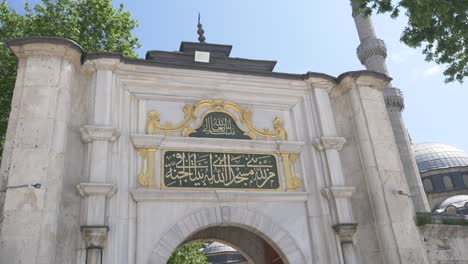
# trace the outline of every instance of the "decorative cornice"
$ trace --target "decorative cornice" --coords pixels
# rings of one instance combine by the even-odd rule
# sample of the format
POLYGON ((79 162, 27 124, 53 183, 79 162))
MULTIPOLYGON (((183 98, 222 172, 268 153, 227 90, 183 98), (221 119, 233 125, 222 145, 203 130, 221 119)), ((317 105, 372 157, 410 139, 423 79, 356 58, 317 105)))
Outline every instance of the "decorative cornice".
POLYGON ((357 52, 358 57, 363 65, 365 65, 365 63, 370 57, 377 56, 381 56, 384 58, 388 57, 387 56, 387 49, 385 44, 384 41, 377 38, 369 38, 360 43, 359 47, 358 45, 357 52))
POLYGON ((24 58, 30 56, 49 56, 62 58, 72 63, 78 68, 81 64, 81 58, 84 51, 77 43, 71 40, 62 38, 46 37, 27 37, 25 38, 18 38, 6 41, 6 45, 13 51, 18 58, 24 58))
POLYGON ((351 198, 351 197, 355 191, 355 187, 349 186, 333 186, 329 188, 324 188, 322 191, 322 195, 329 200, 333 199, 333 198, 337 199, 338 198, 343 198, 347 199, 351 198))
POLYGON ((316 138, 314 143, 313 144, 316 149, 320 151, 331 149, 336 149, 334 150, 340 151, 345 143, 346 143, 346 139, 342 137, 319 137, 321 138, 316 138))
POLYGON ((151 148, 158 149, 162 143, 166 138, 166 136, 162 135, 157 135, 137 134, 132 134, 131 137, 134 147, 138 149, 143 148, 151 148))
POLYGON ((86 61, 83 64, 83 71, 87 73, 90 73, 96 71, 113 71, 117 69, 121 61, 121 55, 119 54, 114 53, 105 54, 108 56, 103 56, 100 58, 92 58, 92 55, 86 57, 86 61))
POLYGON ((134 201, 139 202, 151 201, 158 202, 177 202, 186 201, 187 197, 190 197, 190 200, 194 202, 204 202, 208 203, 219 202, 227 203, 250 202, 255 201, 259 203, 266 202, 297 202, 302 203, 307 200, 308 192, 275 192, 253 191, 238 191, 220 190, 204 191, 186 190, 188 191, 180 190, 158 190, 137 188, 130 190, 131 195, 134 201))
POLYGON ((81 230, 82 238, 85 244, 86 249, 103 249, 105 246, 107 239, 108 230, 109 230, 108 226, 81 226, 81 230))
POLYGON ((117 191, 117 187, 115 184, 97 183, 81 183, 77 185, 76 186, 76 187, 80 195, 84 198, 84 197, 93 196, 105 196, 108 198, 112 197, 117 191))
POLYGON ((357 229, 357 224, 355 223, 341 223, 333 226, 333 228, 338 236, 340 240, 341 243, 352 243, 353 239, 353 237, 357 229))
POLYGON ((98 126, 84 126, 80 128, 81 136, 83 143, 89 143, 93 141, 93 140, 108 141, 112 141, 110 142, 117 140, 120 135, 120 133, 117 129, 112 127, 98 126))
POLYGON ((277 141, 279 151, 282 153, 299 153, 302 151, 303 147, 306 144, 303 142, 285 141, 277 141))
POLYGON ((386 107, 391 109, 394 108, 400 111, 404 110, 404 98, 402 93, 399 89, 395 88, 391 87, 393 88, 385 88, 384 91, 384 97, 386 105, 386 107))
POLYGON ((306 75, 304 79, 304 80, 309 86, 310 87, 316 89, 323 89, 328 91, 333 88, 336 84, 336 79, 325 78, 321 76, 307 75, 306 75))
POLYGON ((335 98, 341 96, 347 93, 354 88, 365 87, 376 89, 381 91, 388 86, 388 84, 392 79, 386 75, 378 72, 370 71, 364 70, 366 71, 353 71, 344 73, 337 77, 338 81, 337 85, 330 90, 330 97, 335 98))

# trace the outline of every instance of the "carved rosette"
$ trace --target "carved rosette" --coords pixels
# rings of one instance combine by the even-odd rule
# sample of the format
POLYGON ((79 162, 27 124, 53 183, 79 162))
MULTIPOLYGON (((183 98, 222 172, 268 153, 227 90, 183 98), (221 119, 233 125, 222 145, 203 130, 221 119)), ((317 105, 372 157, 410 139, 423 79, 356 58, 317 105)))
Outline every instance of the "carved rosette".
POLYGON ((381 56, 384 58, 388 57, 387 56, 387 49, 385 43, 381 40, 377 38, 370 38, 365 40, 358 46, 357 50, 357 54, 359 59, 364 66, 365 62, 371 57, 376 56, 381 56))
POLYGON ((338 236, 340 240, 341 243, 352 243, 353 241, 353 237, 357 229, 357 224, 355 223, 343 223, 335 225, 334 224, 333 228, 338 236))
POLYGON ((108 230, 109 228, 106 226, 82 226, 81 228, 81 232, 83 240, 85 244, 86 249, 103 249, 105 246, 107 238, 108 230))

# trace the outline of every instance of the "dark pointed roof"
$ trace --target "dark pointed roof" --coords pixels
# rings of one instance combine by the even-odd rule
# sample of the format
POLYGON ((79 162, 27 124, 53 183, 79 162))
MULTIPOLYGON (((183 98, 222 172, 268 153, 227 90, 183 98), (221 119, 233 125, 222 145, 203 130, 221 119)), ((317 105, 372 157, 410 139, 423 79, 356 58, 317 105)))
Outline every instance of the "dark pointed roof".
POLYGON ((231 45, 191 42, 182 42, 179 51, 171 52, 154 50, 152 51, 148 51, 146 55, 146 60, 156 61, 160 63, 168 64, 176 66, 194 66, 206 69, 214 69, 237 70, 256 72, 272 72, 276 64, 276 61, 266 60, 257 60, 241 58, 233 58, 229 56, 232 49, 231 45), (195 61, 195 51, 205 52, 209 52, 209 62, 207 63, 195 61))

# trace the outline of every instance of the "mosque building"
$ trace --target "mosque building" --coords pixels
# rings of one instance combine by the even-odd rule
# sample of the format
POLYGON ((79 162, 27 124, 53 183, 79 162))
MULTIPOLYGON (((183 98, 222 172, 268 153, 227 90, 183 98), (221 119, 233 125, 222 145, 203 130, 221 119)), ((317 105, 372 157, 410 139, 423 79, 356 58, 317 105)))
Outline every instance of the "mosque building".
POLYGON ((8 41, 7 45, 18 58, 18 70, 1 166, 0 197, 0 263, 57 264, 165 264, 177 247, 193 241, 212 241, 205 250, 211 262, 270 264, 355 264, 359 263, 418 264, 468 263, 468 229, 465 217, 468 174, 468 153, 453 147, 441 144, 411 144, 402 117, 404 102, 400 89, 393 87, 385 62, 387 51, 384 42, 377 37, 370 18, 353 12, 360 41, 357 53, 366 70, 349 71, 336 76, 315 72, 296 74, 274 72, 276 61, 231 57, 232 45, 207 43, 200 19, 198 23, 199 42, 182 42, 179 51, 148 51, 145 59, 128 58, 116 53, 87 53, 76 43, 68 39, 41 37, 20 38, 8 41))
POLYGON ((463 214, 468 215, 468 153, 462 150, 450 145, 435 143, 423 143, 413 145, 416 160, 427 197, 431 211, 463 214))

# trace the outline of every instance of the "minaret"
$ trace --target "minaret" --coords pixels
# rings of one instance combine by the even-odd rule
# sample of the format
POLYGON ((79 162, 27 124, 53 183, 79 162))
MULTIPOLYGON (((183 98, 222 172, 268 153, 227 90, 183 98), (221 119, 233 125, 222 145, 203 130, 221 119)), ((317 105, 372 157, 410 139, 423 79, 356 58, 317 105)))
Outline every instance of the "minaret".
MULTIPOLYGON (((388 114, 392 127, 406 177, 415 209, 418 212, 426 212, 430 211, 426 196, 415 160, 410 140, 402 118, 402 112, 404 108, 404 101, 403 96, 400 90, 393 87, 391 83, 384 91, 384 96, 388 114)), ((373 71, 389 75, 385 60, 387 56, 387 50, 384 42, 376 37, 375 31, 370 16, 359 15, 356 11, 356 5, 352 4, 353 14, 354 19, 360 39, 360 44, 357 49, 357 53, 358 57, 367 70, 373 71)))

